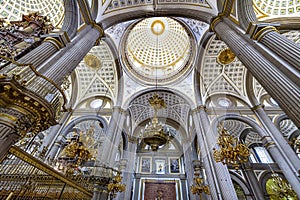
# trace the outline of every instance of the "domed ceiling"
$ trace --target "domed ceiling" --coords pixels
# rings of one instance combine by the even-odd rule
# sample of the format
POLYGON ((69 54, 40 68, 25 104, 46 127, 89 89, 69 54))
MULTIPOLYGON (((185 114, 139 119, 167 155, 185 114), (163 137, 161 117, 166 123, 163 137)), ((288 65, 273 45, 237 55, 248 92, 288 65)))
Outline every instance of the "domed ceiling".
POLYGON ((254 0, 254 5, 256 9, 260 12, 260 15, 257 17, 276 16, 299 16, 300 10, 300 1, 298 0, 254 0))
POLYGON ((188 60, 191 58, 192 46, 189 35, 183 26, 177 21, 173 19, 164 17, 157 17, 153 18, 150 18, 143 20, 135 25, 130 31, 125 42, 125 49, 126 63, 129 70, 131 72, 138 78, 147 82, 167 82, 173 80, 180 75, 187 71, 188 60))

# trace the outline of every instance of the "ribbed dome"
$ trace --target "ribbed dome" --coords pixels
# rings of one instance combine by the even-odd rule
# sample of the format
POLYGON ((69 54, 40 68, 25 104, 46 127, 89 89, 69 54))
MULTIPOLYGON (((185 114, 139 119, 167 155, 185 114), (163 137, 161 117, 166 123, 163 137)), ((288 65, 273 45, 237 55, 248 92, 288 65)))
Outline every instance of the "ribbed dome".
POLYGON ((133 27, 128 36, 126 43, 125 50, 127 59, 132 68, 139 74, 143 76, 146 76, 151 79, 159 78, 160 79, 172 76, 182 70, 186 64, 190 56, 191 50, 191 45, 189 37, 183 26, 178 22, 170 18, 160 17, 156 17, 143 20, 133 27))
POLYGON ((300 10, 300 1, 284 0, 254 0, 255 6, 257 8, 263 12, 268 15, 279 16, 286 16, 284 15, 293 16, 299 16, 300 10))

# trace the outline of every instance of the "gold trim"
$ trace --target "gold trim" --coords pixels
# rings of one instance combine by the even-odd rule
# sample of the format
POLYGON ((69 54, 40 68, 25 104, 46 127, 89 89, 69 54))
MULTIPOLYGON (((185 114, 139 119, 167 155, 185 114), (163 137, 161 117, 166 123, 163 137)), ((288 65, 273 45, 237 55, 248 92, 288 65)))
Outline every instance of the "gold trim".
POLYGON ((51 37, 47 37, 44 41, 45 42, 49 42, 54 45, 57 49, 58 50, 62 49, 64 46, 60 41, 55 38, 51 37))
POLYGON ((256 33, 255 34, 253 37, 253 39, 259 41, 268 33, 274 31, 278 32, 278 31, 275 27, 271 26, 267 26, 263 28, 256 33))
POLYGON ((214 28, 218 22, 222 21, 222 18, 223 14, 218 15, 216 18, 215 17, 211 23, 210 27, 213 32, 215 32, 215 29, 214 28))
POLYGON ((98 38, 97 38, 95 42, 95 46, 99 45, 102 37, 104 34, 104 32, 100 25, 99 26, 96 22, 92 22, 91 24, 93 29, 94 28, 97 29, 99 32, 100 33, 98 38))
POLYGON ((268 141, 265 145, 264 143, 265 148, 269 149, 273 144, 275 147, 275 142, 271 141, 269 143, 268 141))
POLYGON ((221 15, 228 16, 230 16, 231 11, 232 13, 233 6, 230 7, 232 8, 226 9, 230 6, 227 5, 231 5, 229 3, 229 1, 233 1, 232 2, 231 6, 232 5, 235 3, 234 0, 226 0, 223 5, 223 7, 221 15), (228 10, 229 10, 229 13, 225 12, 228 10))
POLYGON ((205 105, 199 105, 201 106, 197 106, 194 110, 193 108, 192 112, 199 112, 197 111, 204 110, 206 113, 207 109, 205 105))
POLYGON ((24 67, 28 66, 34 73, 35 75, 40 77, 44 79, 50 83, 57 89, 58 89, 61 94, 62 94, 63 98, 64 101, 62 106, 65 111, 66 109, 65 104, 66 106, 67 99, 65 95, 63 90, 52 80, 45 76, 41 74, 34 68, 32 63, 25 64, 21 63, 18 62, 12 59, 5 57, 1 55, 0 54, 0 58, 4 59, 5 60, 9 61, 14 64, 18 66, 19 67, 24 67))
POLYGON ((15 117, 14 116, 3 113, 0 113, 0 116, 1 120, 5 120, 2 118, 6 118, 10 120, 11 121, 15 122, 19 119, 15 117))
POLYGON ((79 8, 82 14, 82 16, 86 24, 92 24, 93 22, 92 18, 90 14, 92 14, 88 11, 90 10, 88 5, 87 5, 85 0, 80 1, 83 3, 84 8, 81 7, 79 1, 81 0, 78 0, 79 6, 79 8), (88 19, 85 18, 85 14, 87 15, 88 19), (83 12, 83 9, 84 9, 85 12, 83 12))
POLYGON ((161 35, 165 30, 165 24, 160 20, 156 20, 152 22, 151 27, 151 32, 155 35, 161 35), (157 30, 155 29, 155 25, 159 25, 157 24, 161 25, 161 30, 157 30))
POLYGON ((251 108, 252 111, 255 111, 259 109, 263 109, 265 107, 263 105, 259 104, 260 105, 256 105, 251 108))
POLYGON ((9 150, 10 153, 27 163, 46 173, 52 176, 73 187, 87 195, 91 197, 93 196, 93 194, 75 182, 69 179, 44 163, 35 158, 31 155, 25 152, 19 148, 14 146, 12 146, 9 150))

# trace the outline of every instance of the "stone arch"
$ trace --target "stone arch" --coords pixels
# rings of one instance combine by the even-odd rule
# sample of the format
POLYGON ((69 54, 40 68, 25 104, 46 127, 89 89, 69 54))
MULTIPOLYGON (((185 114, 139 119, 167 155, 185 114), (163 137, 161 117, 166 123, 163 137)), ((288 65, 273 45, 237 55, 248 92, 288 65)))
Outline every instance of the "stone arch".
POLYGON ((106 121, 103 117, 95 115, 85 115, 87 116, 83 116, 75 119, 70 122, 62 131, 60 135, 65 137, 69 132, 73 130, 75 125, 78 123, 90 120, 94 120, 98 121, 102 124, 104 131, 104 133, 107 129, 108 125, 106 121))

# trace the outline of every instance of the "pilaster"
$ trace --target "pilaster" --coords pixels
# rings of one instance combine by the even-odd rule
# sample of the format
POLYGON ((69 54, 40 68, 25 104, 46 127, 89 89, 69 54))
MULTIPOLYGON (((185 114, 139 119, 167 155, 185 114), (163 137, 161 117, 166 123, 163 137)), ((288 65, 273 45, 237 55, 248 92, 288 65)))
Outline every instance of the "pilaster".
POLYGON ((260 187, 260 185, 256 176, 250 163, 248 162, 249 163, 244 163, 242 168, 243 173, 246 178, 246 180, 248 183, 251 189, 256 200, 260 200, 264 199, 264 195, 260 187))
POLYGON ((215 146, 217 141, 217 137, 210 127, 210 122, 204 106, 200 106, 193 111, 193 117, 195 124, 201 152, 202 153, 201 158, 203 161, 204 167, 206 174, 207 179, 211 192, 211 199, 231 199, 236 200, 238 199, 236 195, 235 191, 229 172, 226 166, 221 163, 216 163, 212 156, 214 146, 215 146))

